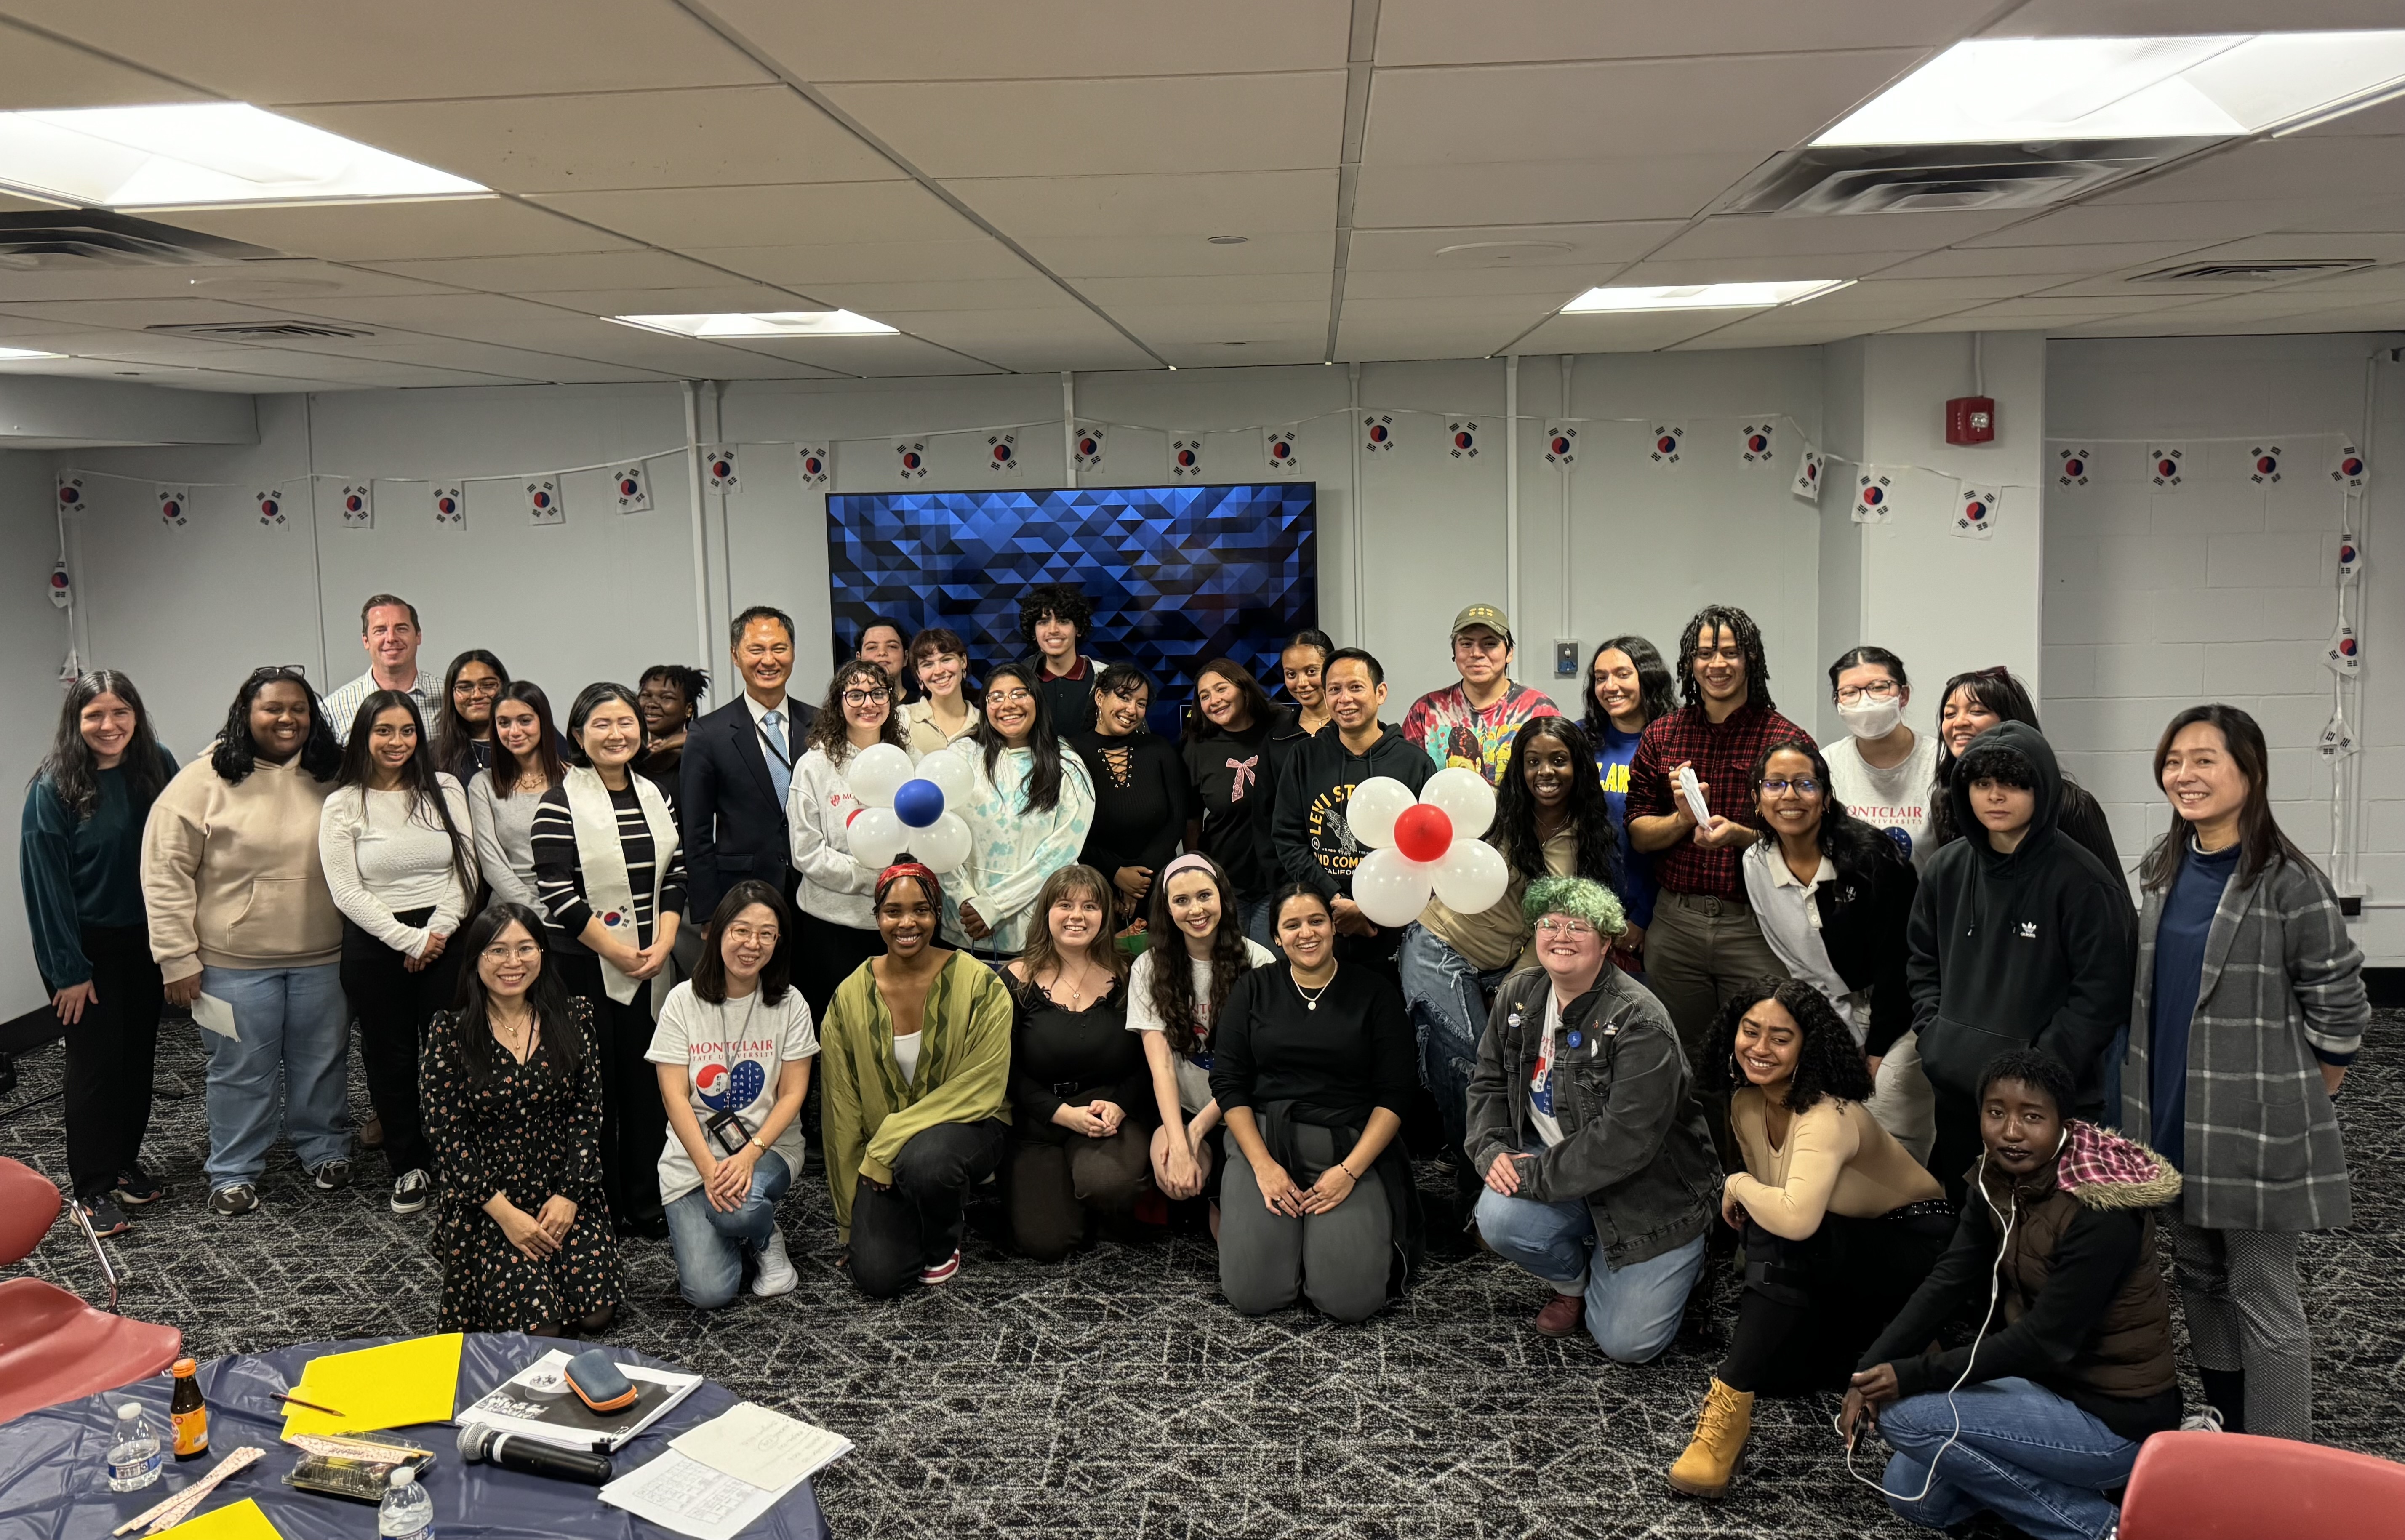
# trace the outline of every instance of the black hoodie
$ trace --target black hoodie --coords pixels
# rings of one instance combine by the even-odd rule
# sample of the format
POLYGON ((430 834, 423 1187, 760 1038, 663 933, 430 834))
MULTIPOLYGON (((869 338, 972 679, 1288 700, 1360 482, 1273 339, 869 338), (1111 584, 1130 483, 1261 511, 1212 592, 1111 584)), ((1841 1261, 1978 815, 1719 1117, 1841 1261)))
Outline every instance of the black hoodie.
POLYGON ((1996 853, 1970 807, 1970 786, 1959 775, 1948 791, 1957 826, 1972 832, 1937 850, 1922 874, 1908 929, 1908 975, 1923 1070, 1933 1085, 1968 1100, 1987 1062, 2000 1052, 2029 1045, 2046 1052, 2074 1072, 2084 1107, 2101 1098, 2103 1059, 2117 1029, 2127 1021, 2133 967, 2131 908, 2124 881, 2056 826, 2064 784, 2051 748, 2033 727, 2007 721, 1981 735, 1980 746, 2007 745, 2022 752, 2038 775, 2036 815, 2020 846, 2009 855, 1996 853))
POLYGON ((1399 780, 1416 794, 1434 771, 1429 759, 1391 725, 1380 723, 1380 735, 1366 754, 1355 755, 1346 749, 1332 721, 1302 743, 1279 771, 1273 843, 1280 885, 1288 880, 1311 886, 1330 899, 1350 894, 1352 875, 1365 852, 1349 829, 1346 805, 1355 786, 1380 775, 1399 780))

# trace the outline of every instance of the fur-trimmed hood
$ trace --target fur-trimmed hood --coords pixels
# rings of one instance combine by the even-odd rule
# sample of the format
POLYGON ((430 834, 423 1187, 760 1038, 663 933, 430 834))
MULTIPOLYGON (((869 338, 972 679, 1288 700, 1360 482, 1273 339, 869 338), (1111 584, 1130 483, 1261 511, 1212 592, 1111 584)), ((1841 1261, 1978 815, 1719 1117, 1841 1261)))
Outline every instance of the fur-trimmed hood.
POLYGON ((2099 1210, 2150 1209, 2169 1204, 2179 1195, 2183 1175, 2163 1157, 2143 1142, 2089 1122, 2074 1119, 2069 1123, 2070 1141, 2056 1161, 2056 1183, 2085 1207, 2099 1210))

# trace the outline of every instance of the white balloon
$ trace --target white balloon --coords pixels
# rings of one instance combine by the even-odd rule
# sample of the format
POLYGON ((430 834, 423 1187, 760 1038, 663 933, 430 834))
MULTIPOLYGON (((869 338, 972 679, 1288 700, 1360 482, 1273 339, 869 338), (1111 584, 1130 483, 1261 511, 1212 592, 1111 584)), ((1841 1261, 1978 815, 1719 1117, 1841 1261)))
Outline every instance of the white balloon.
POLYGON ((968 857, 973 841, 969 825, 956 814, 946 812, 934 825, 910 833, 909 849, 920 861, 935 873, 948 874, 957 869, 968 857))
POLYGON ((1471 915, 1488 910, 1500 902, 1509 887, 1509 867, 1500 852, 1482 840, 1456 838, 1443 859, 1434 864, 1433 884, 1436 896, 1459 914, 1471 915))
POLYGON ((928 754, 919 762, 916 770, 918 777, 933 782, 943 791, 948 808, 964 805, 973 790, 974 774, 966 757, 948 748, 928 754))
POLYGON ((865 807, 890 809, 896 789, 918 774, 907 750, 891 744, 879 743, 859 751, 847 765, 846 779, 852 792, 865 807))
POLYGON ((915 832, 909 828, 888 807, 865 807, 851 819, 847 829, 849 847, 855 861, 872 871, 879 871, 892 864, 898 854, 907 847, 915 832))
POLYGON ((1357 784, 1346 805, 1347 823, 1357 842, 1379 848, 1392 846, 1394 820, 1415 801, 1409 788, 1393 777, 1381 776, 1368 778, 1357 784))
POLYGON ((1432 890, 1432 867, 1409 861, 1391 847, 1371 850, 1357 866, 1353 876, 1353 897, 1370 921, 1384 927, 1400 927, 1417 919, 1428 905, 1432 890))
POLYGON ((1496 793, 1477 771, 1457 765, 1434 773, 1423 787, 1417 800, 1444 811, 1453 824, 1456 843, 1481 838, 1491 825, 1497 806, 1496 793))

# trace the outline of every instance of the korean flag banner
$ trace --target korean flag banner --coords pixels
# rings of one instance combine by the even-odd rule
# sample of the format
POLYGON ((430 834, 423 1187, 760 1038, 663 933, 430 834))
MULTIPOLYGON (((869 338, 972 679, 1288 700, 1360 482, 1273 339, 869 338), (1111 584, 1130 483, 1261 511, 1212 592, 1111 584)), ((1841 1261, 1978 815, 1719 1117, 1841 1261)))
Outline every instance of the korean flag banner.
POLYGON ((1077 470, 1096 469, 1102 464, 1107 442, 1107 433, 1104 425, 1082 423, 1075 425, 1070 443, 1072 466, 1077 470))
POLYGON ((1852 517, 1856 524, 1885 524, 1889 522, 1894 504, 1894 483, 1892 477, 1875 467, 1864 467, 1858 476, 1852 517))
POLYGON ((1966 485, 1961 489, 1954 525, 1954 533, 1960 537, 1983 540, 1992 538, 2000 501, 2000 489, 1992 487, 1976 487, 1966 485))
POLYGON ((824 444, 807 444, 798 446, 797 460, 802 485, 805 489, 824 488, 829 485, 831 475, 831 457, 829 446, 824 444))
POLYGON ((541 477, 529 480, 524 484, 530 522, 534 525, 553 525, 565 524, 564 503, 557 479, 554 477, 541 477))
POLYGON ((710 489, 721 494, 732 494, 739 490, 739 485, 735 445, 718 445, 706 448, 703 453, 704 470, 710 489))
POLYGON ((464 527, 466 504, 463 480, 435 483, 431 494, 431 506, 437 527, 455 528, 464 527))
POLYGON ((372 482, 361 481, 341 484, 338 493, 338 511, 342 526, 355 528, 371 528, 373 525, 373 495, 372 482))
POLYGON ((1649 461, 1659 467, 1675 467, 1683 461, 1683 445, 1687 431, 1682 425, 1663 424, 1654 426, 1648 448, 1649 461))
POLYGON ((2148 446, 2148 481, 2157 490, 2166 492, 2173 491, 2184 485, 2187 455, 2186 445, 2177 443, 2160 443, 2148 446))
POLYGON ((1821 500, 1825 457, 1821 450, 1807 442, 1804 446, 1798 467, 1790 487, 1791 494, 1797 498, 1817 505, 1821 500))
POLYGON ((1296 434, 1291 428, 1264 429, 1264 455, 1272 472, 1289 472, 1301 469, 1296 448, 1296 434))
POLYGON ((1738 451, 1741 463, 1751 465, 1769 463, 1775 455, 1776 438, 1775 422, 1766 420, 1746 424, 1742 427, 1738 440, 1738 451))
POLYGON ((613 469, 610 473, 617 506, 623 515, 649 511, 652 505, 645 468, 640 462, 613 469))

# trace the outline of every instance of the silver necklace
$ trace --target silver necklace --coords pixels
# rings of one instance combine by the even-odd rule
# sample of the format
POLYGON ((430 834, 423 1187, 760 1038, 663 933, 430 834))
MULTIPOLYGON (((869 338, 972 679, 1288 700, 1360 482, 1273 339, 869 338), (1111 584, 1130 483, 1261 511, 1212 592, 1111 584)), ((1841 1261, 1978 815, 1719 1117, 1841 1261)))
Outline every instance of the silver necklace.
POLYGON ((1289 977, 1298 994, 1305 1001, 1307 1010, 1315 1012, 1320 1000, 1333 984, 1335 975, 1332 972, 1328 981, 1315 990, 1306 989, 1289 970, 1289 977))

